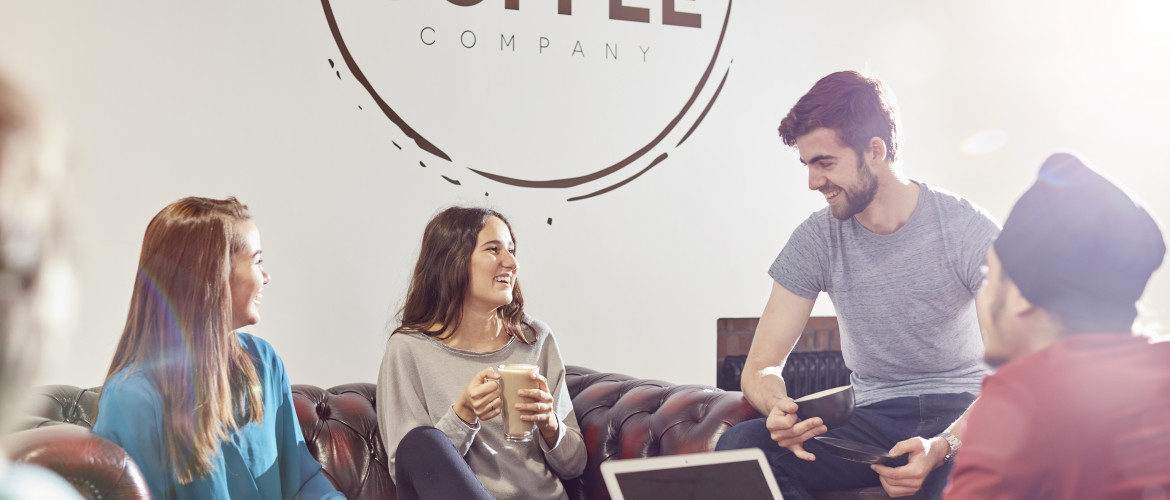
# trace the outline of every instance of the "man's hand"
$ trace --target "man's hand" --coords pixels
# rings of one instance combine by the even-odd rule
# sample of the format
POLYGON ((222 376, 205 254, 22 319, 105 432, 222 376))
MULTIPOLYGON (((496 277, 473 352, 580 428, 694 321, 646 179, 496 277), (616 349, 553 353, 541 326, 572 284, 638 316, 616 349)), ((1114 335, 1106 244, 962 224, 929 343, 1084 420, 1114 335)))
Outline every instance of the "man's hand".
POLYGON ((784 397, 775 403, 766 420, 766 426, 770 432, 771 437, 777 444, 790 450, 799 458, 808 461, 814 461, 817 457, 804 449, 802 444, 813 437, 822 434, 828 430, 819 417, 800 421, 796 415, 798 406, 791 397, 784 397))
POLYGON ((881 484, 886 492, 891 497, 899 497, 911 495, 918 492, 928 474, 944 462, 949 446, 944 439, 939 438, 933 441, 918 437, 914 437, 897 443, 889 452, 890 456, 899 456, 909 453, 909 460, 907 465, 895 468, 875 464, 870 468, 879 474, 881 484))

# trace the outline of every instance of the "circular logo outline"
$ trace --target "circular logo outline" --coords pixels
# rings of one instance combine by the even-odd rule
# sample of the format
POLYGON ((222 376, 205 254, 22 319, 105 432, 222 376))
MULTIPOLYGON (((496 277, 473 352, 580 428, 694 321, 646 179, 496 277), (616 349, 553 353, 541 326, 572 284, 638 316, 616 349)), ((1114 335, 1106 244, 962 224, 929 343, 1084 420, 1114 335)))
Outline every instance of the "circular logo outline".
MULTIPOLYGON (((487 179, 507 185, 526 188, 559 189, 571 188, 605 178, 624 169, 647 154, 666 138, 678 125, 693 106, 710 81, 724 41, 731 13, 733 0, 728 0, 726 11, 716 44, 706 68, 696 84, 690 97, 671 121, 649 142, 616 163, 584 175, 550 180, 533 180, 516 178, 468 167, 463 167, 487 179)), ((348 48, 334 14, 330 0, 322 0, 322 6, 333 38, 349 71, 370 96, 383 114, 422 150, 436 157, 455 163, 450 156, 411 127, 390 105, 380 94, 364 73, 348 48)), ((669 153, 663 152, 641 170, 623 179, 598 190, 582 195, 569 198, 566 201, 576 201, 601 195, 618 188, 636 179, 666 159, 669 153)), ((684 135, 674 147, 678 147, 687 140, 706 116, 720 94, 730 72, 730 61, 718 85, 701 112, 684 135)))

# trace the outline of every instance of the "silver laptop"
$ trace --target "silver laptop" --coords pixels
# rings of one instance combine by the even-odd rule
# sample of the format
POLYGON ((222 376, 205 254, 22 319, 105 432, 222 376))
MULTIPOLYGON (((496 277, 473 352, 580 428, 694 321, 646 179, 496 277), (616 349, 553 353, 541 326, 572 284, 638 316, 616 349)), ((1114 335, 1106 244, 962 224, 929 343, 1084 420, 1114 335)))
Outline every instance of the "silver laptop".
POLYGON ((706 499, 779 500, 783 499, 762 450, 753 448, 681 455, 607 461, 602 463, 600 468, 610 496, 615 500, 706 499))

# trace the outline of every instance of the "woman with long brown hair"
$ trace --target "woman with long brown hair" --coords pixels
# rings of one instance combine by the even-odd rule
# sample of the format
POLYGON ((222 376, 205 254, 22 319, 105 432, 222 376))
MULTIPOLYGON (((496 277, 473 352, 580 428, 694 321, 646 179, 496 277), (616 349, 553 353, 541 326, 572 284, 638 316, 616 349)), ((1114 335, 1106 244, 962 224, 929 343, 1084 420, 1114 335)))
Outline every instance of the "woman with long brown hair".
POLYGON ((262 266, 259 231, 251 221, 247 207, 233 197, 224 200, 190 197, 173 202, 156 215, 147 227, 127 320, 101 393, 94 431, 123 447, 142 469, 154 498, 345 498, 335 490, 306 448, 294 410, 290 386, 282 361, 268 342, 237 330, 258 322, 261 290, 271 279, 262 266))
POLYGON ((519 269, 511 227, 504 216, 491 209, 452 207, 434 216, 425 229, 419 256, 397 327, 388 339, 378 381, 378 424, 389 456, 389 466, 400 499, 429 498, 568 498, 559 479, 580 476, 586 464, 586 452, 565 382, 565 368, 549 326, 526 314, 517 276, 519 269), (525 440, 505 439, 505 425, 500 415, 503 402, 494 367, 506 364, 534 364, 539 372, 530 376, 535 389, 518 389, 516 409, 524 422, 533 422, 535 431, 525 440))

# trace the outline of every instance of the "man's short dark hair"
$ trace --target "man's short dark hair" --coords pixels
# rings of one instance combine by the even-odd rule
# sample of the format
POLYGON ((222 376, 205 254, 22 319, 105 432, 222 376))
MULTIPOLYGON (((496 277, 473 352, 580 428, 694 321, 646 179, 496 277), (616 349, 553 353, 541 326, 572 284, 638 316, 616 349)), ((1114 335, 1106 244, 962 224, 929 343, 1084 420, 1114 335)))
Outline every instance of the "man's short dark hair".
POLYGON ((797 138, 822 127, 837 131, 842 142, 860 154, 867 148, 871 138, 877 137, 885 141, 888 159, 892 162, 897 159, 898 149, 897 116, 893 96, 879 79, 865 76, 855 71, 841 71, 823 77, 797 102, 782 121, 779 127, 779 134, 786 145, 795 146, 797 138))

